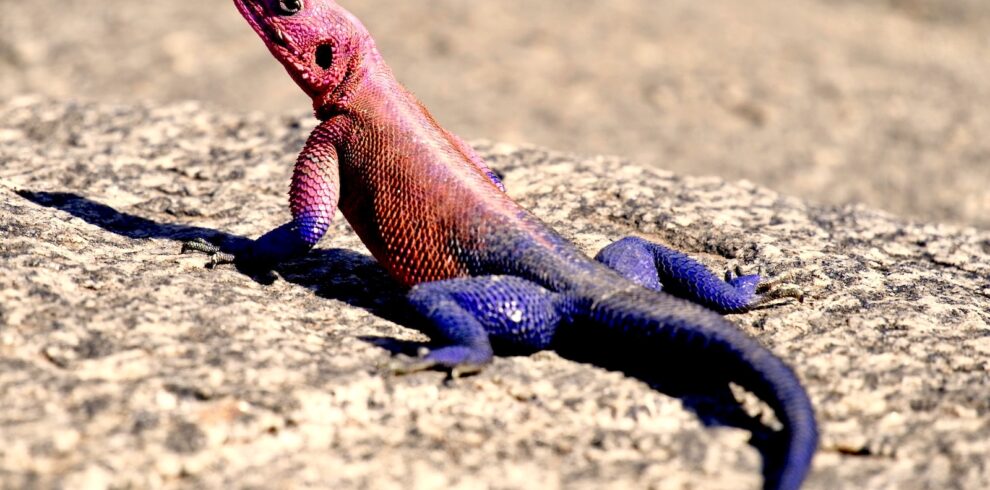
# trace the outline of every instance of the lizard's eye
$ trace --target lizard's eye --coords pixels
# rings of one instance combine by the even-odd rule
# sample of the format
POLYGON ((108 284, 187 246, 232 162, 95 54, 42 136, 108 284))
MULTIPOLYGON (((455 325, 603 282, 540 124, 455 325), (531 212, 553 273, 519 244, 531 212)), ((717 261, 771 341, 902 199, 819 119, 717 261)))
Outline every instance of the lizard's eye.
POLYGON ((331 67, 333 60, 333 47, 329 44, 322 44, 316 49, 315 56, 315 61, 318 66, 325 70, 331 67))
POLYGON ((277 2, 276 11, 278 15, 289 16, 299 12, 303 6, 303 0, 278 0, 277 2))

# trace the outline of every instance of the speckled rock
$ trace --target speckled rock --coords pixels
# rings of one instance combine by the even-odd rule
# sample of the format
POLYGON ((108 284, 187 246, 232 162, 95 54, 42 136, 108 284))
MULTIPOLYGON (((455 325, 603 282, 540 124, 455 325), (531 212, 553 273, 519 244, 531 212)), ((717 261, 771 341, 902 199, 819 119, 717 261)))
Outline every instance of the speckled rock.
MULTIPOLYGON (((258 235, 288 218, 285 195, 292 162, 313 123, 308 117, 218 114, 192 104, 156 106, 95 105, 20 98, 0 106, 0 425, 0 487, 268 487, 314 485, 337 488, 759 488, 760 459, 745 430, 705 426, 683 403, 623 374, 567 360, 552 352, 500 359, 478 376, 445 382, 440 372, 391 378, 382 369, 392 355, 426 340, 403 309, 401 296, 341 219, 317 251, 259 278, 228 267, 205 269, 203 256, 179 254, 181 240, 197 237, 230 240, 258 235)), ((683 249, 719 270, 740 262, 776 274, 791 270, 809 297, 731 318, 795 367, 817 407, 823 438, 807 488, 990 488, 990 324, 990 233, 938 224, 912 223, 861 207, 814 207, 745 182, 683 177, 609 157, 580 157, 536 148, 477 142, 478 149, 503 174, 510 193, 589 253, 625 234, 638 234, 683 249)))

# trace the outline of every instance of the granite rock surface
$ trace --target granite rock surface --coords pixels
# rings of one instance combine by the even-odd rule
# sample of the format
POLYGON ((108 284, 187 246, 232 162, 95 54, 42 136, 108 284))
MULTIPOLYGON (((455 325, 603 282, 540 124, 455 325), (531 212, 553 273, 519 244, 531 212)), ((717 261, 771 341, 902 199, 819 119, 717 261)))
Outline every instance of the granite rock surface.
MULTIPOLYGON (((502 357, 478 376, 450 381, 438 372, 392 378, 383 368, 394 355, 427 340, 403 309, 402 297, 341 218, 315 252, 260 278, 226 266, 207 270, 202 256, 179 254, 180 241, 197 237, 223 241, 256 236, 287 219, 286 191, 292 163, 314 121, 309 118, 213 112, 193 103, 173 105, 114 105, 17 98, 0 106, 0 417, 0 488, 158 488, 318 486, 332 488, 759 488, 760 454, 748 444, 749 432, 726 426, 707 427, 683 399, 666 395, 633 378, 546 352, 524 357, 502 357)), ((616 238, 633 233, 685 250, 719 271, 739 262, 775 274, 796 270, 795 281, 808 293, 804 303, 784 302, 731 319, 795 367, 816 405, 823 438, 807 488, 990 488, 990 233, 969 228, 907 221, 863 207, 822 207, 789 198, 750 183, 680 176, 604 155, 590 157, 482 141, 475 146, 504 177, 510 194, 590 254, 616 238)), ((742 391, 736 393, 748 410, 760 411, 742 391)))

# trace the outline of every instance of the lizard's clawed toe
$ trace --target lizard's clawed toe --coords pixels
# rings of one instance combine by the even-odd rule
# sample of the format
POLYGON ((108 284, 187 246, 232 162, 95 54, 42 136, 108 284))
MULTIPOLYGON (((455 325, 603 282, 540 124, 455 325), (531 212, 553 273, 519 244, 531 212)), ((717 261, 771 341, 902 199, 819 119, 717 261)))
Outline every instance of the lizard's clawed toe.
POLYGON ((804 302, 805 292, 803 288, 797 284, 793 282, 800 273, 798 270, 789 270, 773 278, 759 283, 756 290, 760 297, 759 301, 752 307, 760 306, 779 299, 790 298, 796 299, 799 302, 804 302))
POLYGON ((209 257, 209 262, 206 264, 207 268, 213 268, 218 265, 234 263, 236 259, 235 255, 221 251, 220 247, 198 236, 197 238, 183 242, 180 253, 184 254, 188 252, 197 252, 205 254, 209 257))
POLYGON ((426 358, 430 350, 422 346, 418 351, 416 356, 411 356, 403 354, 398 354, 392 358, 386 366, 386 371, 393 376, 399 376, 423 371, 431 369, 437 366, 437 362, 426 358))
POLYGON ((389 374, 396 376, 404 375, 429 370, 437 366, 437 362, 418 357, 399 355, 388 364, 386 368, 389 374))
POLYGON ((394 376, 399 376, 429 370, 436 370, 447 371, 452 379, 458 378, 478 373, 485 367, 486 363, 479 363, 466 361, 454 363, 450 363, 431 358, 429 349, 421 348, 416 356, 410 356, 402 354, 396 355, 386 367, 387 372, 394 376))
POLYGON ((787 283, 777 283, 777 284, 770 286, 764 291, 760 293, 762 299, 761 303, 772 301, 785 298, 791 298, 795 299, 799 302, 804 302, 805 292, 801 287, 795 284, 787 283))
POLYGON ((780 299, 793 298, 800 302, 804 302, 805 292, 801 287, 793 281, 800 275, 800 270, 789 270, 770 279, 762 279, 767 276, 762 266, 752 267, 746 267, 738 264, 726 270, 725 275, 725 281, 738 288, 745 286, 756 294, 754 301, 748 305, 746 309, 752 309, 780 299))

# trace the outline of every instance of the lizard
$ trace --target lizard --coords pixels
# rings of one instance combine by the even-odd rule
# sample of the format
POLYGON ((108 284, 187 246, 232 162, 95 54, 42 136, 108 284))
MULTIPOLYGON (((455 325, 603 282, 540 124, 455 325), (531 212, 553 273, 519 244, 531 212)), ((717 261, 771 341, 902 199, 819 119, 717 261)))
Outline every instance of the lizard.
POLYGON ((501 180, 471 146, 438 124, 426 108, 396 80, 367 29, 355 16, 331 0, 233 0, 238 10, 297 84, 310 96, 318 121, 295 162, 289 193, 292 219, 237 250, 226 250, 201 238, 185 243, 182 250, 209 253, 211 266, 229 262, 265 268, 307 253, 327 232, 337 208, 390 276, 406 289, 408 302, 433 328, 441 345, 404 358, 395 369, 398 374, 430 369, 449 370, 452 376, 479 371, 501 349, 536 351, 555 347, 560 338, 574 338, 591 346, 606 345, 635 354, 648 366, 660 355, 683 355, 686 370, 714 370, 766 401, 782 424, 783 449, 779 469, 767 474, 763 488, 799 489, 809 470, 819 437, 812 403, 792 368, 720 313, 741 312, 775 298, 798 295, 784 288, 775 289, 758 274, 719 277, 688 255, 638 237, 626 237, 606 247, 592 259, 509 197, 501 180))

